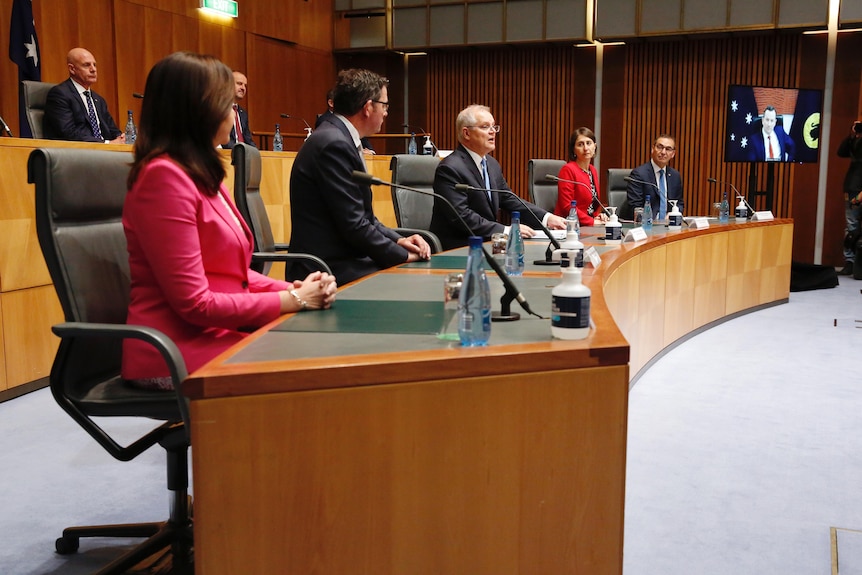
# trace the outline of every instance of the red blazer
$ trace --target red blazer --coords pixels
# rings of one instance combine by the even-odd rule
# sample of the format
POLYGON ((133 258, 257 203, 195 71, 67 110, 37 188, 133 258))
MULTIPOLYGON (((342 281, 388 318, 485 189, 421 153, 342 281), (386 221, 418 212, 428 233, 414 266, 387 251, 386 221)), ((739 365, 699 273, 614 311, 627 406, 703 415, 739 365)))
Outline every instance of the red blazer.
MULTIPOLYGON (((558 195, 554 213, 564 218, 568 216, 572 199, 577 201, 580 225, 590 226, 594 225, 594 216, 588 215, 587 210, 593 199, 590 187, 590 178, 578 165, 576 161, 570 161, 562 167, 558 175, 559 179, 570 180, 580 182, 585 185, 578 185, 562 181, 558 182, 558 195)), ((591 164, 589 168, 592 174, 597 194, 600 198, 600 187, 597 169, 591 164)))
MULTIPOLYGON (((291 285, 249 270, 253 242, 251 234, 229 197, 224 184, 215 198, 204 194, 180 167, 165 155, 151 161, 144 167, 126 198, 123 213, 123 223, 128 246, 131 281, 130 300, 127 323, 149 326, 161 330, 177 344, 191 373, 245 336, 238 327, 262 325, 280 316, 280 300, 276 291, 290 289, 291 285)), ((124 340, 122 374, 127 379, 168 376, 167 368, 158 353, 148 344, 135 340, 124 340)))

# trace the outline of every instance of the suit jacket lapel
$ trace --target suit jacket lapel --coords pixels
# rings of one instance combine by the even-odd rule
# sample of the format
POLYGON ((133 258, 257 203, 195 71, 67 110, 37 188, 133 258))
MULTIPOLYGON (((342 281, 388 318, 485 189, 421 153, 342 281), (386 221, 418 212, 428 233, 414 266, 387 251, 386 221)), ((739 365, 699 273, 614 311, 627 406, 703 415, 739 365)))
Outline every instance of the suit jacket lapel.
MULTIPOLYGON (((461 145, 459 145, 459 151, 462 155, 463 159, 473 177, 474 182, 463 182, 483 190, 485 189, 485 183, 479 167, 476 164, 469 152, 461 145)), ((495 202, 494 193, 488 193, 476 192, 482 194, 489 203, 492 213, 496 213, 497 209, 497 205, 495 202)), ((493 184, 491 175, 490 164, 488 169, 489 181, 493 189, 493 184)))

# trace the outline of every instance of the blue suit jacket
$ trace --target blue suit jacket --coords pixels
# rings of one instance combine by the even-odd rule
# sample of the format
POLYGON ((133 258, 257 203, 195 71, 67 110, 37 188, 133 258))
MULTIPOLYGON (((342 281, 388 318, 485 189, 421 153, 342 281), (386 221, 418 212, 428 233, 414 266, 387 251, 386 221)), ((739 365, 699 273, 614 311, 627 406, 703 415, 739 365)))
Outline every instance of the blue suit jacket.
MULTIPOLYGON (((323 259, 331 268, 339 284, 343 285, 373 272, 406 262, 409 251, 395 243, 401 236, 378 221, 372 210, 372 194, 370 186, 357 184, 350 178, 354 170, 365 171, 365 167, 347 128, 341 120, 334 115, 321 123, 300 148, 293 165, 290 178, 291 231, 290 248, 292 252, 311 253, 323 259)), ((290 272, 297 273, 300 268, 293 268, 290 272)))
POLYGON ((71 79, 69 79, 53 87, 48 94, 45 108, 44 127, 44 137, 49 139, 96 142, 115 139, 122 133, 115 123, 108 110, 105 100, 94 91, 90 90, 96 113, 98 117, 103 140, 97 140, 93 135, 89 121, 88 112, 71 79))
MULTIPOLYGON (((243 107, 238 105, 237 108, 244 141, 244 143, 257 147, 252 133, 249 126, 249 121, 247 112, 243 107)), ((236 143, 236 130, 235 126, 231 131, 230 137, 228 143, 221 146, 225 149, 230 149, 234 147, 236 143)))
MULTIPOLYGON (((532 203, 524 201, 531 210, 525 209, 522 203, 510 194, 492 193, 489 201, 488 195, 482 190, 459 191, 455 189, 455 184, 464 184, 484 189, 484 180, 474 160, 463 146, 459 145, 451 154, 441 161, 436 169, 433 188, 436 193, 448 199, 475 235, 479 235, 488 240, 493 233, 500 233, 504 231, 505 226, 497 221, 498 210, 503 209, 509 212, 519 211, 521 215, 521 222, 532 227, 538 227, 541 220, 547 212, 532 203)), ((440 240, 444 250, 467 245, 469 233, 447 205, 435 197, 430 229, 440 240)), ((491 189, 510 190, 498 162, 492 156, 486 156, 491 189)))
MULTIPOLYGON (((658 219, 660 199, 657 179, 651 162, 648 162, 632 170, 630 175, 632 179, 655 184, 651 185, 629 181, 627 187, 627 199, 629 206, 629 211, 636 207, 643 207, 645 202, 645 196, 649 195, 654 219, 658 219)), ((684 211, 683 186, 680 173, 676 170, 668 166, 666 170, 666 182, 667 200, 678 200, 679 211, 684 211)), ((672 205, 668 202, 666 206, 666 213, 670 213, 672 205)), ((623 217, 629 217, 629 214, 623 217)))
MULTIPOLYGON (((774 131, 779 144, 780 152, 778 161, 787 162, 792 162, 795 154, 795 142, 789 137, 781 126, 776 125, 774 131)), ((749 137, 748 160, 760 162, 766 161, 766 153, 762 130, 758 130, 749 137)))

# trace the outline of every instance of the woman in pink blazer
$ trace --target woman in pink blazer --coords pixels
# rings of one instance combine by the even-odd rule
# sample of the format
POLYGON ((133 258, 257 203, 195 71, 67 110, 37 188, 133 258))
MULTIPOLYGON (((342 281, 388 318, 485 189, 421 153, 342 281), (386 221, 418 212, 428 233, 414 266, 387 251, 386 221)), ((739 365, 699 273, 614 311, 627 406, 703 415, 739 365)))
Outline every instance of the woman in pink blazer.
MULTIPOLYGON (((264 276, 249 269, 253 243, 251 233, 241 218, 223 182, 226 173, 216 145, 227 140, 232 127, 233 77, 229 68, 215 58, 179 51, 158 62, 148 75, 123 216, 132 281, 127 323, 159 328, 177 344, 191 373, 248 334, 241 329, 260 326, 283 314, 308 309, 328 308, 334 300, 337 287, 333 276, 317 272, 293 284, 264 276)), ((167 368, 158 353, 145 342, 124 340, 122 376, 137 386, 160 389, 170 388, 167 368)))

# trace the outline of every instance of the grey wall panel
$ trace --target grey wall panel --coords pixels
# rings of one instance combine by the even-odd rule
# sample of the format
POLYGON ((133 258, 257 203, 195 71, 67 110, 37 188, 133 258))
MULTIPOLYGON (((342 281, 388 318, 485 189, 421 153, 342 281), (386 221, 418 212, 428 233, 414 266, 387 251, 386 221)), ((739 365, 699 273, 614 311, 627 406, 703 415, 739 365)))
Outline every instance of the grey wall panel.
MULTIPOLYGON (((825 26, 828 22, 828 0, 780 0, 779 7, 779 15, 778 22, 779 26, 814 25, 820 25, 825 26)), ((862 1, 857 3, 862 6, 862 1)))
POLYGON ((505 40, 511 42, 520 41, 543 40, 543 26, 544 14, 542 0, 524 0, 522 1, 509 1, 506 5, 506 28, 505 40))
POLYGON ((549 40, 565 39, 578 40, 586 40, 586 0, 547 0, 546 9, 545 38, 549 40))
POLYGON ((467 4, 467 44, 499 43, 503 41, 503 2, 492 2, 494 3, 467 4))
POLYGON ((430 6, 430 46, 439 46, 462 45, 465 41, 464 18, 464 5, 457 5, 453 6, 430 6))
MULTIPOLYGON (((772 2, 762 0, 758 1, 746 0, 731 0, 730 27, 761 27, 774 25, 775 21, 775 15, 772 2)), ((782 0, 783 3, 789 0, 782 0)))
POLYGON ((426 6, 426 0, 392 0, 392 4, 393 8, 399 8, 413 6, 426 6))
POLYGON ((354 18, 349 20, 350 24, 350 48, 356 48, 379 47, 385 48, 386 44, 386 18, 382 16, 378 17, 366 18, 354 18))
POLYGON ((858 0, 841 0, 840 4, 839 19, 839 24, 862 23, 862 1, 858 0))
POLYGON ((352 10, 375 9, 386 9, 386 4, 385 0, 352 0, 352 10))
MULTIPOLYGON (((686 30, 715 29, 725 28, 727 25, 727 0, 685 0, 683 22, 682 29, 686 30)), ((768 2, 771 6, 771 0, 746 0, 748 2, 758 3, 768 2)))
POLYGON ((680 18, 682 9, 681 0, 641 0, 641 7, 639 32, 647 34, 665 32, 676 32, 680 30, 681 22, 680 18))
POLYGON ((333 6, 335 11, 345 11, 350 10, 352 5, 351 0, 335 0, 333 6))
POLYGON ((595 35, 597 39, 602 39, 635 36, 637 31, 636 26, 636 0, 601 0, 597 5, 595 11, 595 35))
POLYGON ((392 14, 393 24, 393 48, 405 48, 422 47, 427 46, 428 40, 426 36, 427 20, 427 12, 425 7, 420 8, 405 8, 393 10, 392 14))

